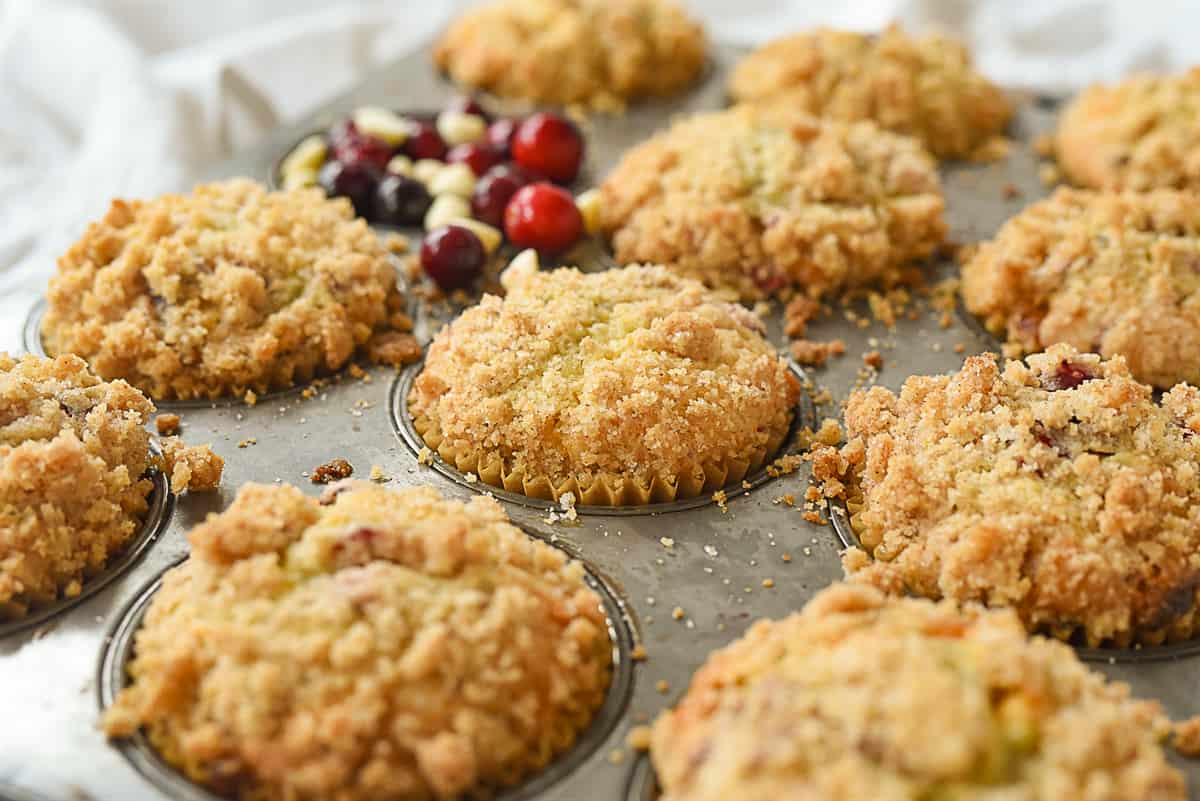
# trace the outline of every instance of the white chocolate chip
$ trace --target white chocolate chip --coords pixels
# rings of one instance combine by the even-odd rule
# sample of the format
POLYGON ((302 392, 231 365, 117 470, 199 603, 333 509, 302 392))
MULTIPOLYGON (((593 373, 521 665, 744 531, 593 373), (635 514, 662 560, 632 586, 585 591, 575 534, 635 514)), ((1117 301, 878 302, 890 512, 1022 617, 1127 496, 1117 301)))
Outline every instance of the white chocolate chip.
POLYGON ((404 144, 408 137, 412 128, 412 123, 388 109, 374 106, 366 106, 355 110, 352 117, 355 126, 359 132, 379 139, 394 147, 404 144))
POLYGON ((474 190, 476 181, 475 175, 469 166, 463 163, 456 163, 445 166, 432 176, 428 184, 429 192, 434 195, 452 194, 465 198, 469 198, 474 190))
POLYGON ((591 189, 579 195, 576 199, 576 205, 581 215, 586 233, 590 235, 596 234, 599 228, 601 203, 600 193, 598 189, 591 189))
POLYGON ((487 127, 484 118, 478 115, 456 111, 444 111, 437 116, 436 123, 436 130, 448 146, 452 146, 476 141, 483 137, 487 127))
POLYGON ((424 219, 424 228, 428 231, 442 226, 457 218, 470 217, 470 207, 466 200, 456 195, 445 194, 436 196, 424 219))
POLYGON ((282 177, 282 189, 287 190, 316 185, 318 181, 318 173, 317 169, 308 167, 296 167, 284 173, 282 177))
POLYGON ((412 176, 424 184, 428 187, 435 175, 441 171, 445 165, 441 162, 433 159, 420 159, 412 166, 412 176))
POLYGON ((511 290, 525 282, 541 268, 536 250, 532 249, 525 249, 515 256, 500 276, 500 283, 507 290, 511 290))
POLYGON ((298 170, 310 170, 315 173, 322 165, 326 158, 328 148, 323 137, 319 135, 314 135, 308 137, 299 143, 283 160, 280 166, 280 173, 285 176, 289 173, 298 170))
POLYGON ((407 156, 401 155, 396 155, 390 159, 386 167, 387 171, 397 175, 412 176, 414 172, 414 166, 412 161, 407 156))
POLYGON ((502 241, 503 236, 499 230, 487 224, 475 219, 466 217, 449 220, 447 224, 459 226, 469 229, 477 236, 483 246, 486 253, 491 254, 498 248, 502 241))

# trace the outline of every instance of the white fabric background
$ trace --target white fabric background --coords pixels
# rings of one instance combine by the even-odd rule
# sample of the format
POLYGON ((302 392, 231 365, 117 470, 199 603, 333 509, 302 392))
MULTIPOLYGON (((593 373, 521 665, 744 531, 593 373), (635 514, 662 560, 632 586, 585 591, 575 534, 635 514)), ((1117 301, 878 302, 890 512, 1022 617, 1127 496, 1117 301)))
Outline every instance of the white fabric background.
MULTIPOLYGON (((434 33, 464 0, 19 0, 0 0, 0 293, 50 272, 56 254, 115 196, 145 196, 188 185, 197 167, 251 144, 277 122, 292 119, 371 70, 419 45, 434 33)), ((1200 4, 1146 0, 1045 0, 1036 4, 1003 0, 790 0, 691 0, 715 38, 755 44, 783 32, 822 23, 872 30, 897 17, 917 29, 939 23, 971 42, 982 70, 1005 84, 1060 90, 1146 68, 1179 68, 1189 63, 1187 46, 1200 32, 1200 4)))

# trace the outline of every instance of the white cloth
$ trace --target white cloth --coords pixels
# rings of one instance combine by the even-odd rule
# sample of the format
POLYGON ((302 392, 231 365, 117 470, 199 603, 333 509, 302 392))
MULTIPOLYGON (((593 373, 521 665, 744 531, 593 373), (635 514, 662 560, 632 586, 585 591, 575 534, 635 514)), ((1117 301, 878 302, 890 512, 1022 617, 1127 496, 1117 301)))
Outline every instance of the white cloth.
MULTIPOLYGON (((27 286, 49 274, 57 254, 116 196, 145 196, 190 185, 198 167, 251 144, 278 122, 289 121, 372 70, 420 45, 437 31, 463 0, 0 0, 0 300, 19 283, 27 286)), ((1176 69, 1188 64, 1187 41, 1200 33, 1200 8, 1191 3, 1136 0, 1047 0, 1038 4, 995 0, 852 0, 818 3, 803 0, 692 0, 716 39, 751 44, 820 23, 871 30, 896 17, 917 30, 938 23, 971 42, 982 70, 1004 84, 1061 90, 1147 68, 1176 69)))

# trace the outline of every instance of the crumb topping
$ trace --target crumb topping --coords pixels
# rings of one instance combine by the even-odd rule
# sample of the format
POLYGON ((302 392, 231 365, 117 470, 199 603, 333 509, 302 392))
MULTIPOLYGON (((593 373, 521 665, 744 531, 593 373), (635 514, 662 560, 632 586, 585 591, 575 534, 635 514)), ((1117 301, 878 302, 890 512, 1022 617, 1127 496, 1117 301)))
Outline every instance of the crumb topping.
POLYGON ((678 705, 655 721, 650 747, 664 801, 776 801, 781 798, 856 801, 881 798, 977 801, 1002 798, 1041 801, 1078 797, 1084 786, 1091 801, 1183 801, 1187 795, 1183 776, 1168 763, 1158 741, 1169 726, 1157 703, 1130 698, 1128 687, 1087 669, 1066 645, 1038 637, 1028 638, 1013 614, 918 599, 889 599, 869 587, 837 585, 820 593, 800 612, 780 621, 759 621, 739 641, 711 655, 678 705))
POLYGON ((157 750, 194 780, 233 799, 322 800, 477 798, 518 781, 570 746, 603 700, 609 683, 611 648, 600 600, 585 583, 582 566, 512 526, 497 502, 478 496, 467 503, 445 500, 429 487, 391 492, 361 481, 323 506, 292 487, 247 484, 229 509, 191 531, 192 557, 167 574, 147 613, 129 669, 131 681, 104 715, 105 731, 114 738, 145 729, 157 750))
POLYGON ((1005 152, 993 143, 1010 121, 1014 109, 1002 91, 974 69, 968 50, 958 41, 936 33, 913 38, 894 23, 877 36, 823 28, 779 39, 754 51, 734 68, 729 83, 729 93, 735 101, 789 106, 823 117, 847 121, 872 120, 885 129, 919 139, 928 150, 940 158, 982 158, 1005 152))
POLYGON ((759 298, 796 283, 813 296, 841 287, 873 282, 896 283, 905 265, 933 254, 944 238, 943 199, 934 162, 915 140, 882 131, 870 121, 851 124, 825 122, 789 109, 740 107, 688 117, 629 151, 602 185, 601 223, 621 263, 643 261, 665 264, 714 287, 733 290, 745 298, 759 298))

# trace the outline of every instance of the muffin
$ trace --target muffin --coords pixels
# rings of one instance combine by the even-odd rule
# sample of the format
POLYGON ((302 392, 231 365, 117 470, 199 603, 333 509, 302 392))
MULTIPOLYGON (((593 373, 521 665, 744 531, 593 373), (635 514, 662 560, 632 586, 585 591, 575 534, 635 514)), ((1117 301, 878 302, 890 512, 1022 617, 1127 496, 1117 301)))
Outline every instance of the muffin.
POLYGON ((1156 702, 1131 699, 1128 687, 1087 669, 1066 645, 1038 637, 1028 638, 1014 614, 917 599, 887 598, 869 587, 836 585, 820 593, 802 611, 779 621, 759 621, 742 639, 710 656, 675 709, 664 713, 653 726, 652 756, 662 790, 661 801, 727 801, 926 799, 930 801, 1056 801, 1086 798, 1090 801, 1186 801, 1184 776, 1168 764, 1159 741, 1171 728, 1156 702))
POLYGON ((707 44, 703 28, 671 0, 495 0, 466 12, 454 22, 437 43, 432 54, 436 65, 460 85, 538 104, 578 104, 598 110, 618 111, 631 99, 674 95, 697 79, 706 62, 707 44))
POLYGON ((102 718, 108 737, 127 737, 142 729, 158 752, 190 778, 229 799, 264 801, 417 801, 483 798, 532 774, 573 744, 606 696, 611 670, 611 647, 600 599, 586 584, 583 566, 511 525, 498 503, 482 496, 465 503, 444 499, 430 487, 391 491, 363 482, 340 487, 321 503, 290 486, 244 485, 231 507, 191 531, 192 558, 166 574, 137 635, 128 684, 102 718))
POLYGON ((36 606, 79 595, 87 578, 101 571, 142 526, 153 487, 149 475, 152 459, 149 433, 144 426, 154 407, 143 395, 123 381, 104 382, 91 373, 81 359, 70 355, 51 359, 30 356, 15 358, 0 352, 0 622, 23 618, 36 606))
POLYGON ((956 375, 909 377, 898 396, 881 386, 853 393, 846 404, 847 445, 813 456, 816 479, 846 484, 853 527, 864 550, 849 550, 844 561, 853 578, 897 592, 1014 608, 1030 629, 1096 645, 1156 644, 1194 637, 1200 582, 1200 389, 1180 384, 1155 403, 1151 388, 1134 380, 1122 358, 1107 360, 1060 344, 1023 362, 1011 361, 1003 369, 989 356, 970 357, 956 375))
POLYGON ((57 274, 51 279, 41 332, 46 351, 52 355, 70 353, 82 356, 102 379, 124 379, 156 399, 210 398, 287 386, 342 367, 375 333, 382 333, 399 301, 395 272, 386 251, 366 223, 355 219, 348 200, 327 200, 319 188, 271 192, 251 180, 239 179, 197 187, 190 195, 166 195, 150 201, 114 201, 107 214, 59 259, 57 274))
POLYGON ((1072 182, 1085 187, 1140 191, 1159 188, 1200 189, 1200 68, 1194 68, 1181 75, 1144 75, 1132 77, 1111 86, 1094 85, 1078 95, 1062 113, 1055 136, 1055 150, 1061 169, 1072 182))
POLYGON ((1200 286, 1195 267, 1200 261, 1200 210, 1190 193, 1168 190, 1139 193, 1098 192, 1060 188, 1049 198, 1029 206, 1006 223, 992 240, 970 251, 962 266, 962 295, 966 309, 981 317, 989 331, 1008 339, 1007 355, 1037 351, 1059 341, 1107 356, 1123 355, 1135 377, 1164 390, 1182 381, 1200 384, 1200 286))
POLYGON ((730 77, 728 91, 734 101, 786 106, 821 116, 844 121, 871 120, 887 130, 917 138, 938 158, 966 158, 986 155, 1011 118, 1014 109, 1002 91, 973 69, 969 53, 962 44, 943 35, 931 34, 914 38, 894 24, 876 36, 823 28, 779 39, 756 50, 736 65, 730 77))
POLYGON ((796 377, 764 338, 761 322, 745 308, 719 300, 696 282, 683 279, 658 266, 631 266, 588 275, 570 268, 505 277, 510 290, 504 299, 489 294, 436 336, 408 399, 417 433, 449 463, 487 483, 536 498, 557 500, 568 494, 586 505, 646 504, 696 496, 736 482, 768 460, 786 437, 800 389, 796 377))
POLYGON ((802 113, 774 108, 741 107, 688 117, 629 151, 601 186, 600 227, 609 236, 618 262, 644 261, 665 264, 712 287, 732 291, 747 299, 760 298, 793 284, 812 295, 870 282, 896 283, 911 262, 930 256, 944 240, 943 199, 934 162, 915 140, 882 131, 872 123, 824 122, 802 113))

